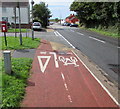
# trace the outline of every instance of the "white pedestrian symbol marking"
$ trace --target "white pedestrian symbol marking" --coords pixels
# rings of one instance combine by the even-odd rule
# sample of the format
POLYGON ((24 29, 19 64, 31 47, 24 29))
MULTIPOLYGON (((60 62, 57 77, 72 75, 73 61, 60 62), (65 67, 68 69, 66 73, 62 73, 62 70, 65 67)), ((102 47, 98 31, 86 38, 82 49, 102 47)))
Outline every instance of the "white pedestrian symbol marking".
POLYGON ((73 64, 75 66, 73 67, 78 67, 79 65, 78 66, 76 62, 79 61, 74 57, 66 58, 62 56, 59 56, 59 61, 63 62, 65 66, 66 64, 66 66, 69 65, 73 64))
POLYGON ((51 56, 38 56, 38 59, 42 73, 44 73, 44 71, 45 71, 48 64, 50 60, 51 56), (43 66, 42 58, 43 59, 45 59, 46 57, 46 62, 45 62, 43 66))

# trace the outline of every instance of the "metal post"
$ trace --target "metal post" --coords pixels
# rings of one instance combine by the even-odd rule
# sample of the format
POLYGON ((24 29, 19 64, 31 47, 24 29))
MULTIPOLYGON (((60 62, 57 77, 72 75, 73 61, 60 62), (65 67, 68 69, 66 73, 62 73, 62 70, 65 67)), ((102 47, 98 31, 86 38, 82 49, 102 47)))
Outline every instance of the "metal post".
POLYGON ((27 37, 27 32, 28 30, 26 28, 26 39, 27 37))
POLYGON ((11 52, 9 51, 5 51, 3 52, 4 56, 4 63, 5 73, 10 74, 11 74, 11 70, 12 72, 11 67, 11 52))
MULTIPOLYGON (((31 1, 32 7, 32 25, 33 23, 33 7, 34 1, 33 0, 31 1)), ((34 40, 34 31, 32 27, 32 40, 34 40)))
POLYGON ((15 19, 15 27, 14 25, 15 31, 15 37, 17 37, 16 28, 16 7, 14 7, 14 11, 15 19))
POLYGON ((20 7, 20 3, 18 7, 19 11, 19 25, 20 37, 20 45, 22 45, 22 40, 21 27, 21 18, 20 7))
POLYGON ((5 44, 7 47, 7 41, 6 36, 6 32, 4 32, 4 34, 5 44))

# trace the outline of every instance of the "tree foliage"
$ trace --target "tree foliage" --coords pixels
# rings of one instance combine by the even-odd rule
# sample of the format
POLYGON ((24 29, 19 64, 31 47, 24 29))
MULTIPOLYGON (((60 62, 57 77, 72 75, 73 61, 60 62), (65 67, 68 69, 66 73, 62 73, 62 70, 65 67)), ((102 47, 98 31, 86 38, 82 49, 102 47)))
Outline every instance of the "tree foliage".
POLYGON ((46 6, 44 2, 40 2, 40 4, 35 4, 33 7, 33 15, 34 19, 36 19, 40 21, 43 27, 46 27, 48 24, 48 20, 51 16, 50 13, 51 15, 50 9, 49 11, 47 4, 46 6))
POLYGON ((108 28, 110 26, 116 26, 118 27, 120 19, 120 12, 117 10, 120 10, 120 2, 75 2, 75 1, 71 4, 70 9, 71 11, 75 11, 77 15, 77 16, 80 20, 80 23, 86 26, 87 27, 96 27, 100 26, 106 28, 108 28))

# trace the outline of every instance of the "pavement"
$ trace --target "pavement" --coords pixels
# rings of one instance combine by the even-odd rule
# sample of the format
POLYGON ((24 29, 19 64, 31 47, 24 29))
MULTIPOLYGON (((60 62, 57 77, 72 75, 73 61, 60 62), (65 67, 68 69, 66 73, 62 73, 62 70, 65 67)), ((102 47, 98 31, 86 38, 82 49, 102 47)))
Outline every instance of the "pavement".
POLYGON ((112 107, 112 109, 117 108, 118 106, 112 97, 108 92, 106 89, 94 75, 84 64, 80 58, 72 51, 65 51, 53 50, 52 45, 51 43, 43 39, 41 44, 36 50, 33 62, 31 71, 33 72, 28 80, 28 85, 26 88, 26 94, 24 99, 21 104, 21 107, 72 107, 112 107))

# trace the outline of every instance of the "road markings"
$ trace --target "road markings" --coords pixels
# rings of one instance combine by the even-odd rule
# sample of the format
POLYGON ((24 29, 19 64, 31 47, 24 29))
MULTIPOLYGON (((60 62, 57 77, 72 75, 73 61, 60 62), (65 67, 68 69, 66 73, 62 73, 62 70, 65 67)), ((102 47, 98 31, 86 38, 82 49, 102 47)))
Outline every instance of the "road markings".
POLYGON ((72 103, 72 100, 70 95, 68 95, 68 98, 71 103, 72 103))
POLYGON ((62 72, 61 73, 62 77, 65 82, 65 78, 62 72))
POLYGON ((120 47, 118 46, 117 48, 119 49, 120 47))
POLYGON ((73 102, 71 97, 69 93, 68 87, 65 81, 65 77, 63 73, 61 71, 62 80, 63 78, 64 86, 65 88, 68 93, 68 96, 67 96, 70 103, 72 103, 73 102))
POLYGON ((100 42, 105 43, 105 41, 101 40, 98 39, 90 36, 88 37, 90 38, 100 42))
POLYGON ((57 30, 56 33, 60 36, 62 36, 57 30))
POLYGON ((48 52, 40 52, 40 54, 46 54, 48 52))
POLYGON ((57 36, 59 36, 56 32, 55 30, 54 34, 57 36))
POLYGON ((81 35, 85 35, 84 34, 77 32, 77 34, 81 35))
POLYGON ((75 47, 65 38, 58 32, 57 32, 69 45, 73 48, 75 49, 75 47))
POLYGON ((66 58, 62 56, 59 56, 59 61, 63 62, 65 66, 70 65, 74 65, 74 67, 78 67, 80 65, 77 65, 77 61, 79 61, 74 57, 72 57, 66 58))
POLYGON ((59 65, 57 60, 57 56, 55 52, 51 52, 48 54, 52 54, 54 57, 55 64, 56 68, 59 68, 59 65))
POLYGON ((77 55, 74 51, 72 51, 75 55, 85 67, 96 80, 107 93, 118 106, 120 106, 120 105, 117 101, 108 90, 100 81, 92 72, 84 63, 77 55))
POLYGON ((68 88, 66 83, 64 83, 64 85, 67 92, 68 90, 68 88))
POLYGON ((38 59, 42 73, 44 73, 45 70, 50 60, 51 56, 38 56, 38 59), (46 62, 45 62, 43 66, 42 58, 43 59, 45 59, 46 57, 46 62))

